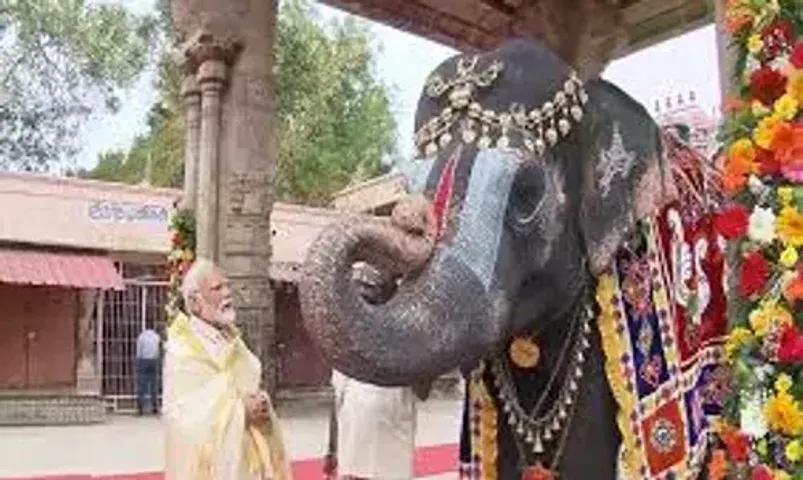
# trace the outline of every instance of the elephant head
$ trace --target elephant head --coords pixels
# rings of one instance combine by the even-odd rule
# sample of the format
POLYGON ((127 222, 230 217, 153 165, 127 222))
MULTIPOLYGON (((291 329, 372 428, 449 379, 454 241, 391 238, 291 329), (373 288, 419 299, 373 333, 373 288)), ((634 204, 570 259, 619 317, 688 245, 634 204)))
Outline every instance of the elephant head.
POLYGON ((601 78, 582 82, 560 58, 533 40, 512 40, 485 54, 455 56, 438 67, 425 85, 416 113, 416 141, 422 152, 418 174, 410 177, 410 200, 398 204, 389 221, 354 217, 328 227, 312 245, 303 269, 300 296, 306 326, 316 344, 336 369, 358 379, 380 385, 407 385, 462 367, 468 367, 521 332, 542 328, 580 300, 584 284, 605 268, 638 219, 652 210, 663 193, 664 168, 658 127, 640 104, 601 78), (368 301, 352 279, 352 265, 365 261, 380 271, 393 292, 380 302, 368 301))

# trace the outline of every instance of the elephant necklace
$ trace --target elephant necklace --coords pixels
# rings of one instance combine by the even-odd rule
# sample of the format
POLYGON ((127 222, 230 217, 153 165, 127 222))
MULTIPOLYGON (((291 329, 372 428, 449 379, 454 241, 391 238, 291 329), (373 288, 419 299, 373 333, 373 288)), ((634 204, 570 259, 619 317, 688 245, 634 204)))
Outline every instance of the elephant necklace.
POLYGON ((557 478, 557 470, 567 438, 579 389, 578 381, 582 378, 586 352, 590 345, 588 337, 591 331, 590 323, 594 316, 593 307, 580 308, 573 318, 569 333, 562 347, 555 366, 548 379, 544 390, 529 413, 524 410, 517 396, 514 380, 503 355, 491 362, 491 371, 503 412, 507 415, 513 438, 518 449, 521 460, 526 463, 522 470, 522 480, 553 480, 557 478), (566 365, 565 376, 558 395, 558 400, 544 411, 544 405, 564 365, 566 365), (548 462, 549 468, 545 466, 545 445, 553 442, 555 447, 552 461, 548 462), (530 451, 537 460, 532 465, 528 460, 530 451))

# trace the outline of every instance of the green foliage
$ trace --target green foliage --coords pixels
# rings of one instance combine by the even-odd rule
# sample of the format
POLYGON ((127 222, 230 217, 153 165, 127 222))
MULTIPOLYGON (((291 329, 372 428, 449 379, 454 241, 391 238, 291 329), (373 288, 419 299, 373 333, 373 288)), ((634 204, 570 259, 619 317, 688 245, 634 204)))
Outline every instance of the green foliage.
MULTIPOLYGON (((333 193, 355 182, 375 176, 382 172, 381 158, 392 151, 395 140, 395 123, 390 109, 389 90, 375 77, 369 31, 361 24, 351 20, 322 26, 314 20, 314 9, 304 0, 282 1, 277 30, 275 80, 278 146, 276 195, 280 200, 313 204, 326 204, 333 193)), ((134 182, 143 180, 149 154, 152 168, 149 180, 153 185, 180 186, 182 177, 184 126, 179 93, 180 79, 177 71, 168 60, 163 60, 159 72, 160 100, 152 111, 147 134, 137 139, 132 149, 121 162, 104 154, 94 170, 83 175, 101 179, 134 182)), ((169 14, 169 8, 162 10, 161 19, 169 14)))
POLYGON ((78 150, 75 140, 80 124, 99 108, 113 111, 119 108, 118 93, 132 83, 147 64, 150 48, 155 38, 156 24, 153 18, 136 16, 121 6, 87 4, 86 0, 0 0, 0 19, 7 27, 0 56, 0 168, 12 168, 28 170, 45 170, 70 158, 78 150))

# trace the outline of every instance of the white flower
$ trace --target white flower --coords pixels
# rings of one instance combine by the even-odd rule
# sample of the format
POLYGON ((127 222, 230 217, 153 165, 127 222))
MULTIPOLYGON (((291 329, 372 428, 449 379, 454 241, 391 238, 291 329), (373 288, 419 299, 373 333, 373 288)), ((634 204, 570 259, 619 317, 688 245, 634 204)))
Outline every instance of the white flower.
POLYGON ((753 392, 744 395, 741 402, 740 417, 740 421, 743 431, 756 438, 762 438, 767 432, 767 426, 762 411, 763 400, 760 392, 753 392))
POLYGON ((760 196, 764 190, 765 187, 761 180, 755 175, 752 173, 748 179, 748 186, 751 192, 752 193, 757 196, 760 196))
POLYGON ((771 243, 775 238, 775 216, 771 208, 764 208, 756 206, 753 211, 749 219, 748 236, 753 241, 766 244, 771 243))

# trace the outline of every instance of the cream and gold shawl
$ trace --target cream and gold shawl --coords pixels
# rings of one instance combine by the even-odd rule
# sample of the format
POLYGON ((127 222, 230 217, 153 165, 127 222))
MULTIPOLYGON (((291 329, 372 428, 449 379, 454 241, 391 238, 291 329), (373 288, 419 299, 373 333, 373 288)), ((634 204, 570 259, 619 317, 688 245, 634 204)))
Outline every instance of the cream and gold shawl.
POLYGON ((164 419, 166 430, 166 480, 293 480, 281 433, 279 422, 272 405, 269 409, 270 422, 262 429, 246 425, 243 397, 259 390, 261 363, 249 350, 236 330, 222 338, 223 342, 214 349, 207 339, 197 333, 192 323, 201 321, 180 315, 171 323, 166 346, 164 373, 164 419))

